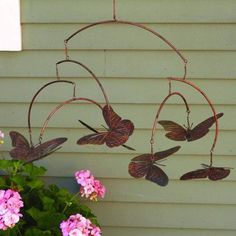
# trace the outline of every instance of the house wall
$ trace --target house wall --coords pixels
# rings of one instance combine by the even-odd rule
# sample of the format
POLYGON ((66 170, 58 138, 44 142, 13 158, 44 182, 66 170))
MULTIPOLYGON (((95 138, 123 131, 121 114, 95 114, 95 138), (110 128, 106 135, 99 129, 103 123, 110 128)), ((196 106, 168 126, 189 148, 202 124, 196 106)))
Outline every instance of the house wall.
MULTIPOLYGON (((76 170, 85 168, 91 170, 107 187, 107 195, 103 201, 90 204, 101 224, 105 236, 116 236, 120 235, 133 236, 171 236, 175 235, 188 236, 233 236, 236 232, 236 170, 232 169, 230 176, 223 181, 215 182, 204 180, 182 182, 178 178, 184 173, 199 168, 201 163, 209 163, 209 153, 214 137, 214 127, 204 139, 190 143, 181 143, 181 150, 164 162, 165 167, 161 167, 168 175, 170 179, 168 186, 164 188, 142 179, 137 180, 130 177, 127 169, 131 158, 150 151, 150 141, 151 129, 159 104, 168 93, 168 82, 165 78, 169 76, 181 77, 183 73, 183 65, 177 55, 161 41, 144 31, 136 28, 124 25, 102 25, 85 32, 71 41, 69 46, 71 58, 85 63, 100 79, 106 90, 113 107, 118 114, 133 121, 137 129, 126 144, 136 148, 135 152, 127 150, 121 147, 109 149, 104 146, 77 146, 77 139, 90 132, 79 124, 78 119, 83 120, 95 128, 101 128, 100 124, 104 124, 102 114, 95 106, 85 103, 68 105, 57 113, 49 123, 44 139, 63 136, 68 137, 68 142, 55 154, 39 162, 48 168, 47 176, 48 182, 55 182, 74 191, 78 190, 72 175, 76 170)), ((219 120, 220 134, 214 157, 215 165, 235 168, 236 164, 235 154, 236 106, 236 14, 236 0, 118 0, 117 5, 117 18, 142 23, 158 32, 174 44, 188 60, 188 79, 203 89, 213 101, 217 112, 225 112, 224 117, 219 120)), ((27 110, 33 94, 46 83, 56 79, 55 66, 56 61, 65 59, 63 40, 75 31, 87 24, 100 20, 112 19, 112 0, 21 0, 21 12, 23 36, 23 52, 0 52, 0 119, 1 129, 6 133, 11 130, 18 130, 27 136, 27 110)), ((43 92, 33 107, 32 114, 33 133, 35 142, 41 126, 50 110, 60 102, 71 97, 71 87, 67 85, 55 85, 43 92)), ((75 81, 78 85, 78 93, 81 97, 86 96, 104 104, 104 99, 97 85, 84 70, 74 65, 63 65, 59 68, 61 78, 75 81)), ((192 123, 196 124, 212 115, 211 110, 202 96, 186 85, 172 83, 173 89, 184 93, 190 103, 192 123)), ((180 100, 172 98, 162 113, 161 119, 172 119, 181 124, 185 123, 185 109, 180 100)), ((179 144, 165 138, 163 130, 158 126, 154 151, 164 150, 179 144)), ((3 157, 7 157, 11 147, 9 137, 1 148, 3 157)))

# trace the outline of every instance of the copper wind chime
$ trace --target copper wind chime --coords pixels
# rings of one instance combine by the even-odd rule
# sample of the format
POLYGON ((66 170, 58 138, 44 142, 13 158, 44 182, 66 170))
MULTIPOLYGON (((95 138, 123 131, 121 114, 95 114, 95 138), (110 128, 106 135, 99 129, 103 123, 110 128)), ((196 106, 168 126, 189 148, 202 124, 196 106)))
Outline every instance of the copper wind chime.
POLYGON ((142 177, 161 186, 166 186, 169 180, 167 175, 160 167, 159 161, 164 159, 177 152, 181 147, 177 146, 158 152, 154 152, 155 137, 157 130, 157 124, 160 124, 167 132, 165 136, 169 139, 179 142, 182 141, 192 142, 202 138, 207 135, 211 126, 215 124, 215 134, 213 143, 210 149, 210 160, 209 164, 202 164, 202 168, 188 172, 180 177, 180 180, 198 179, 207 178, 211 180, 220 180, 227 177, 230 173, 230 168, 213 166, 213 153, 217 142, 219 130, 218 119, 223 116, 223 113, 216 113, 214 106, 206 94, 197 86, 187 80, 187 60, 170 42, 157 32, 141 24, 117 19, 116 12, 116 1, 113 0, 113 19, 109 20, 96 22, 88 25, 71 34, 68 38, 64 40, 65 48, 65 59, 56 63, 56 73, 57 79, 46 84, 38 90, 33 97, 28 110, 28 122, 29 142, 21 133, 14 131, 10 132, 13 148, 10 152, 11 158, 22 160, 27 163, 35 161, 45 157, 51 154, 60 148, 62 144, 66 142, 68 138, 62 137, 56 138, 42 143, 44 133, 52 116, 60 109, 66 105, 77 101, 83 101, 91 103, 97 106, 101 111, 107 127, 104 127, 104 131, 98 131, 80 119, 79 122, 88 129, 93 133, 78 139, 77 144, 80 145, 92 144, 97 145, 105 145, 109 148, 121 146, 130 150, 136 150, 125 144, 133 133, 134 129, 133 122, 127 119, 122 119, 113 109, 103 86, 93 71, 81 62, 71 59, 68 47, 69 41, 74 37, 89 29, 99 25, 110 24, 116 24, 127 25, 139 28, 162 40, 176 53, 183 63, 183 77, 179 78, 171 77, 167 78, 169 85, 168 95, 164 99, 160 105, 153 123, 150 142, 150 153, 143 154, 133 158, 129 164, 128 169, 130 175, 135 178, 142 178, 142 177), (52 110, 44 122, 39 135, 38 143, 34 144, 32 140, 31 113, 34 102, 40 93, 49 86, 57 84, 62 83, 72 86, 72 90, 71 97, 67 100, 60 103, 52 110), (76 84, 69 80, 61 80, 59 74, 59 65, 64 63, 73 63, 87 71, 98 85, 103 94, 105 102, 104 106, 89 98, 81 97, 77 97, 76 92, 76 84), (172 89, 172 82, 182 83, 191 87, 202 95, 212 110, 213 116, 202 121, 194 127, 190 120, 190 109, 186 99, 183 94, 172 89), (172 96, 177 96, 182 100, 186 108, 186 125, 182 126, 171 120, 159 120, 160 115, 163 108, 166 103, 172 96))

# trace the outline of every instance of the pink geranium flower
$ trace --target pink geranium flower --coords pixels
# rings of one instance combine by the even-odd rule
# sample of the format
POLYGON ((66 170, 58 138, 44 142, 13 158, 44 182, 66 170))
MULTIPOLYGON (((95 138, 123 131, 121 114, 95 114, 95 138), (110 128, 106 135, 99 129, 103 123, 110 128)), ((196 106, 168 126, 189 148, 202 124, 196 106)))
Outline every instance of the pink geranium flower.
POLYGON ((75 173, 75 177, 76 179, 78 184, 80 184, 80 193, 82 197, 86 196, 84 197, 91 199, 89 200, 94 200, 96 201, 98 197, 104 198, 106 191, 106 189, 99 180, 96 180, 89 170, 80 170, 75 173))
POLYGON ((68 220, 61 222, 60 226, 63 236, 101 236, 101 229, 98 227, 94 225, 92 225, 91 221, 88 219, 79 214, 75 214, 77 215, 71 215, 68 220))
POLYGON ((15 225, 20 219, 21 216, 22 218, 22 214, 18 213, 20 212, 20 208, 23 207, 23 202, 19 193, 13 190, 9 189, 7 190, 0 190, 0 229, 2 230, 6 230, 15 226, 15 225))

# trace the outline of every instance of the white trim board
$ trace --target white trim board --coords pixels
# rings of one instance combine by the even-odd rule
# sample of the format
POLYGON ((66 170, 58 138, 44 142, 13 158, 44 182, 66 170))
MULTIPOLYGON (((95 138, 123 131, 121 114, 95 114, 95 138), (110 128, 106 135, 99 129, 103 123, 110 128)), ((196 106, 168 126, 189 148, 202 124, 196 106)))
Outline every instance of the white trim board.
POLYGON ((18 51, 22 50, 22 46, 20 16, 20 0, 0 0, 0 51, 18 51))

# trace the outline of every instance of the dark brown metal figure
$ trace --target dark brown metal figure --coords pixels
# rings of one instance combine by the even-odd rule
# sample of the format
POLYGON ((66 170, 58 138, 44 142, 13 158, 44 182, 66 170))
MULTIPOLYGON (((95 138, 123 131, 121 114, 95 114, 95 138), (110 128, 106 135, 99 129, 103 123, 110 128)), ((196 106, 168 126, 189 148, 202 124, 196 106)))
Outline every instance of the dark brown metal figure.
POLYGON ((43 158, 51 154, 61 148, 61 146, 60 145, 67 141, 67 138, 62 137, 53 139, 46 142, 37 144, 38 145, 31 146, 27 140, 23 135, 18 132, 14 131, 10 131, 10 135, 12 142, 12 146, 14 147, 10 152, 11 157, 14 159, 18 160, 22 160, 26 163, 29 163, 43 158))
POLYGON ((159 152, 157 152, 153 154, 143 154, 132 159, 130 163, 128 168, 129 172, 130 175, 135 178, 141 178, 145 176, 145 180, 146 179, 159 185, 165 187, 168 183, 169 179, 165 172, 159 167, 157 166, 159 161, 164 159, 178 151, 180 148, 180 146, 176 146, 167 150, 159 152))
POLYGON ((192 171, 189 172, 180 177, 180 180, 184 180, 199 179, 203 179, 208 177, 210 180, 214 181, 223 179, 227 177, 230 173, 230 168, 220 167, 215 167, 203 164, 201 165, 205 168, 201 169, 199 169, 192 171))
MULTIPOLYGON (((128 140, 129 136, 133 134, 134 127, 133 123, 129 120, 125 119, 123 119, 116 113, 114 111, 111 106, 107 105, 103 107, 102 111, 104 119, 108 127, 107 131, 102 132, 98 132, 95 130, 93 134, 87 135, 81 138, 77 141, 77 144, 81 145, 90 144, 100 145, 105 144, 110 148, 115 147, 122 145, 128 140)), ((87 124, 86 125, 86 127, 90 127, 87 124)), ((86 124, 84 122, 80 122, 84 124, 86 124)), ((129 146, 128 149, 130 148, 129 146)))
MULTIPOLYGON (((187 140, 188 142, 197 140, 205 136, 209 131, 209 129, 215 122, 214 116, 213 116, 209 118, 200 123, 192 129, 192 125, 187 124, 189 125, 183 127, 180 125, 172 121, 168 120, 162 120, 157 122, 161 125, 162 125, 165 131, 169 131, 165 136, 170 139, 176 141, 185 141, 187 140)), ((223 116, 223 112, 216 115, 218 119, 223 116)))

